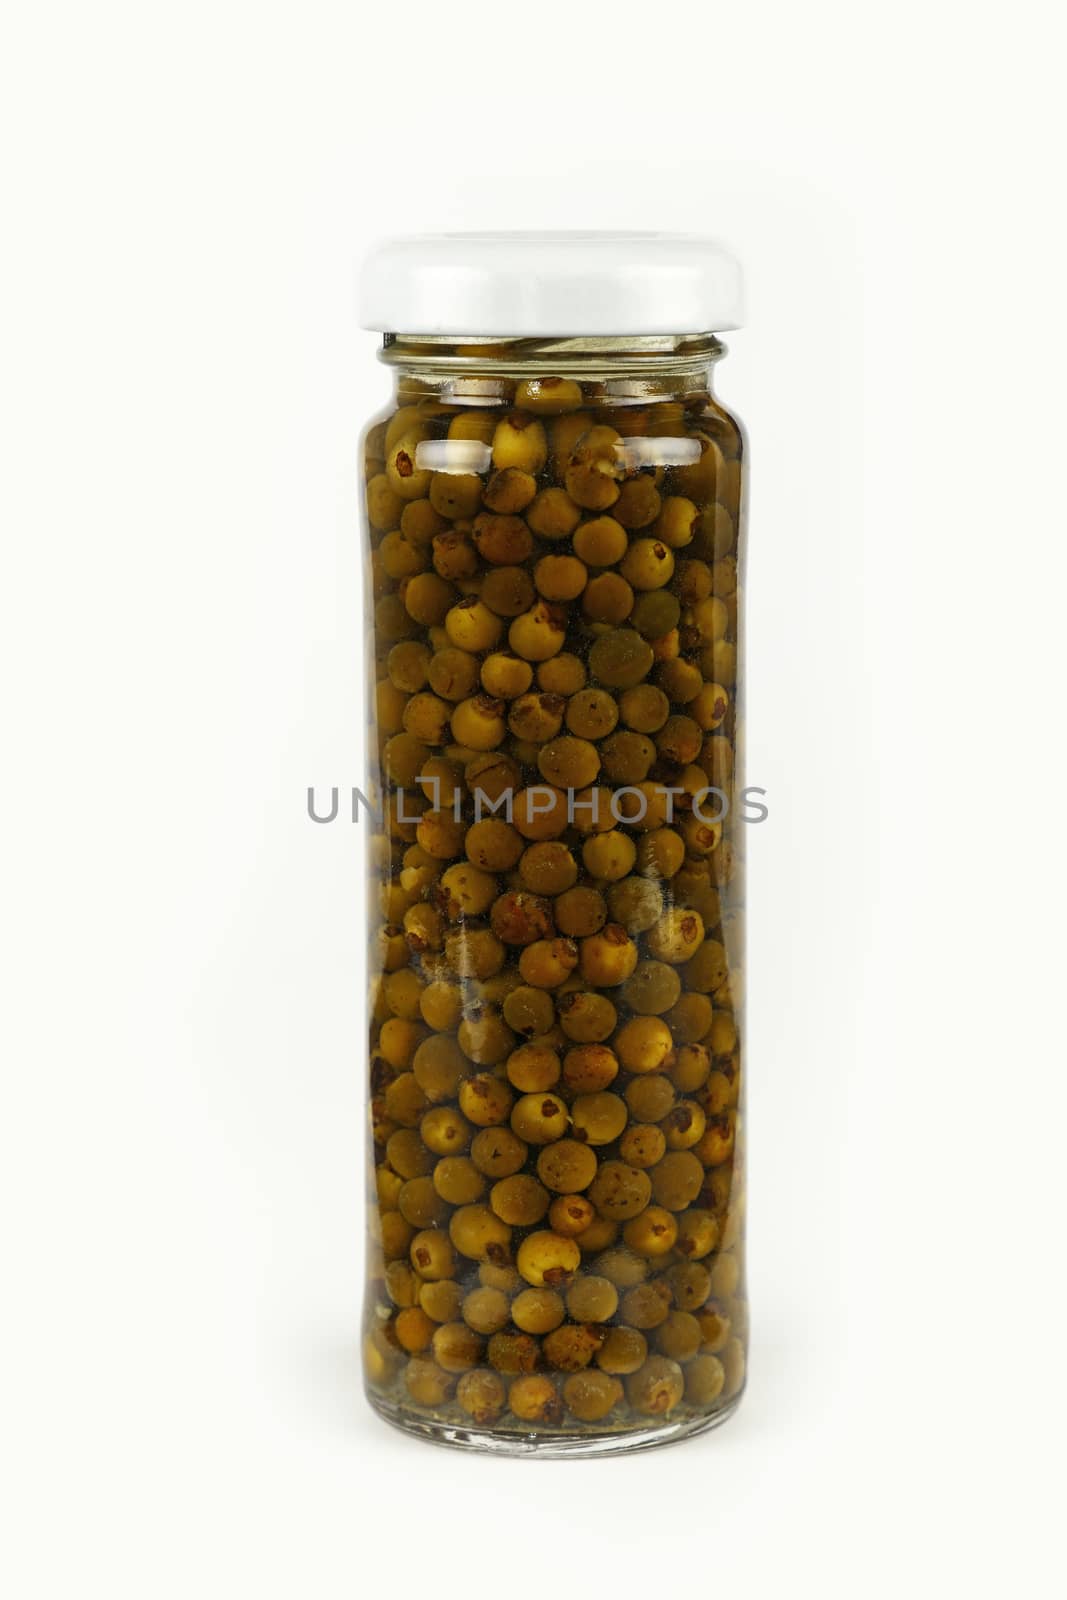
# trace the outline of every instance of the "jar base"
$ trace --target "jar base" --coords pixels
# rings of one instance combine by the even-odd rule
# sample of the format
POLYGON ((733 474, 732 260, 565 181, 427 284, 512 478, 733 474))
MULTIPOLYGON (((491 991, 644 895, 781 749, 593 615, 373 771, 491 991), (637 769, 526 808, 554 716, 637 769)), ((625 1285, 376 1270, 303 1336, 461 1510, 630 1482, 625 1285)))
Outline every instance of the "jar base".
POLYGON ((742 1399, 743 1390, 708 1415, 692 1415, 643 1428, 606 1430, 600 1433, 590 1430, 529 1433, 482 1429, 413 1415, 380 1395, 368 1392, 367 1398, 374 1411, 391 1426, 408 1435, 445 1447, 471 1450, 492 1455, 544 1459, 572 1459, 638 1452, 690 1438, 719 1426, 733 1415, 742 1399))

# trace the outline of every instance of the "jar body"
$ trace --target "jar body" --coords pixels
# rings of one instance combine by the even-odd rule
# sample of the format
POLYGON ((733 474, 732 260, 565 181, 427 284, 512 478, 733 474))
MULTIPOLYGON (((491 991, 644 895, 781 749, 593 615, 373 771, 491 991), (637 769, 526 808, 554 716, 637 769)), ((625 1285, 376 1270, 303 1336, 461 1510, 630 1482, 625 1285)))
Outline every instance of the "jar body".
POLYGON ((368 793, 381 818, 370 842, 370 1226, 363 1348, 368 1398, 387 1420, 441 1442, 548 1455, 637 1448, 700 1430, 729 1415, 743 1389, 748 1325, 743 1256, 743 842, 741 749, 742 429, 711 395, 709 363, 584 348, 541 352, 507 341, 401 351, 397 400, 362 440, 367 587, 373 598, 368 793))

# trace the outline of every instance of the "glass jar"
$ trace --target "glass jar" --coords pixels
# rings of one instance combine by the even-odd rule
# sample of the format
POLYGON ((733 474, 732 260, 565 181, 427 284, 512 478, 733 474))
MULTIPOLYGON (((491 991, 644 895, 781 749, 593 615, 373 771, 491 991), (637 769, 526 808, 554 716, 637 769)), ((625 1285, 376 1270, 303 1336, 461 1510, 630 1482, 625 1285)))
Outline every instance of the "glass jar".
MULTIPOLYGON (((741 748, 742 428, 712 395, 711 368, 724 349, 713 332, 560 332, 560 295, 575 292, 573 266, 566 286, 547 277, 540 307, 497 306, 494 321, 430 334, 392 331, 435 324, 403 306, 368 312, 396 378, 395 397, 362 438, 369 678, 368 796, 380 819, 369 846, 369 1212, 363 1365, 370 1403, 386 1420, 427 1439, 512 1453, 585 1454, 643 1447, 697 1432, 730 1416, 744 1387, 748 1319, 744 1271, 741 748)), ((710 305, 706 325, 728 326, 721 305, 710 305)), ((569 260, 565 239, 543 246, 569 260)))

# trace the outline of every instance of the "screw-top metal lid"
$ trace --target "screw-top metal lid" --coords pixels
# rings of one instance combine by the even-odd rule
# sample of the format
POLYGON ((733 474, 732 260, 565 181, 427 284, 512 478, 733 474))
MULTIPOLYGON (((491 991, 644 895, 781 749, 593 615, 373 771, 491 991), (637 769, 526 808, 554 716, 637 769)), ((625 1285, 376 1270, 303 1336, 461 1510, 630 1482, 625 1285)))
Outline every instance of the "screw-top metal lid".
POLYGON ((742 325, 742 288, 739 264, 717 242, 696 236, 633 232, 471 232, 410 237, 381 243, 365 260, 360 277, 360 323, 368 329, 417 335, 576 336, 680 334, 723 331, 742 325))

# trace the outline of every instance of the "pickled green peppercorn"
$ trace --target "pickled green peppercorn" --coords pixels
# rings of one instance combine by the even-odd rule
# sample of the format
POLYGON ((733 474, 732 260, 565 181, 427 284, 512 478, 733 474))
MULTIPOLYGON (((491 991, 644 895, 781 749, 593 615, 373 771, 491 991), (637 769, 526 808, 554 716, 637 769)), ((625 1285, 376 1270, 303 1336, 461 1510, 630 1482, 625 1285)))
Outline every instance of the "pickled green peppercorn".
POLYGON ((501 1290, 480 1285, 465 1297, 462 1306, 463 1321, 477 1334, 487 1336, 499 1331, 509 1321, 510 1309, 508 1298, 501 1290))
POLYGON ((517 1259, 518 1269, 524 1279, 533 1286, 557 1288, 568 1285, 582 1260, 580 1249, 574 1241, 546 1230, 529 1234, 520 1244, 517 1259))
POLYGON ((555 1014, 551 999, 545 991, 521 985, 511 991, 504 1001, 503 1009, 504 1019, 517 1034, 530 1037, 545 1033, 551 1028, 555 1014))
POLYGON ((608 1216, 596 1213, 595 1208, 593 1220, 580 1232, 573 1235, 584 1256, 594 1255, 612 1246, 618 1238, 619 1224, 608 1216))
POLYGON ((629 617, 634 605, 634 592, 632 587, 618 572, 610 571, 597 574, 588 581, 582 594, 581 609, 583 616, 593 623, 610 624, 623 622, 629 617))
POLYGON ((455 1378, 431 1361, 413 1356, 407 1363, 403 1373, 408 1395, 417 1406, 428 1407, 440 1405, 450 1397, 455 1387, 455 1378))
POLYGON ((683 1100, 674 1106, 662 1123, 668 1147, 672 1150, 688 1150, 700 1145, 705 1132, 706 1122, 705 1113, 697 1101, 683 1100))
POLYGON ((381 1234, 381 1245, 383 1256, 390 1261, 402 1256, 407 1252, 413 1240, 416 1231, 413 1225, 404 1218, 398 1210, 381 1211, 378 1218, 381 1234))
POLYGON ((594 1262, 595 1269, 601 1275, 608 1278, 619 1290, 631 1288, 645 1280, 649 1274, 649 1262, 623 1246, 617 1246, 606 1250, 594 1262))
POLYGON ((599 1220, 593 1206, 586 1196, 580 1193, 557 1194, 550 1205, 547 1218, 551 1230, 563 1236, 577 1238, 588 1251, 591 1247, 599 1220))
MULTIPOLYGON (((712 1003, 706 995, 685 994, 665 1013, 665 1022, 683 1050, 701 1050, 705 1046, 697 1045, 697 1040, 702 1040, 712 1027, 712 1003)), ((694 1062, 693 1056, 686 1056, 686 1061, 694 1062)), ((681 1082, 676 1081, 681 1089, 681 1082)))
POLYGON ((651 1205, 637 1216, 627 1221, 623 1229, 623 1238, 628 1248, 641 1255, 652 1258, 664 1256, 671 1252, 677 1237, 677 1224, 672 1214, 661 1206, 651 1205))
POLYGON ((398 1197, 398 1209, 401 1215, 413 1228, 422 1229, 441 1225, 448 1219, 448 1207, 437 1191, 432 1179, 425 1176, 411 1178, 405 1182, 398 1197))
POLYGON ((491 1366, 501 1374, 508 1375, 532 1373, 540 1361, 540 1345, 530 1334, 521 1332, 515 1333, 504 1330, 490 1337, 487 1347, 487 1358, 491 1366))
POLYGON ((565 1314, 565 1304, 558 1292, 547 1288, 526 1288, 517 1295, 511 1305, 511 1316, 517 1327, 528 1334, 541 1336, 550 1332, 563 1322, 565 1314))
POLYGON ((478 1006, 460 1022, 457 1031, 457 1042, 469 1059, 479 1065, 495 1066, 506 1058, 515 1042, 515 1037, 499 1012, 490 1005, 478 1006))
POLYGON ((434 1332, 437 1325, 420 1307, 413 1306, 403 1309, 397 1316, 395 1326, 396 1335, 402 1349, 411 1355, 423 1353, 430 1348, 434 1332))
POLYGON ((710 1353, 719 1353, 725 1348, 730 1336, 730 1319, 713 1305, 706 1305, 696 1312, 697 1319, 701 1329, 702 1341, 701 1350, 710 1353))
POLYGON ((609 1037, 615 1024, 617 1013, 615 1006, 606 996, 594 994, 584 991, 577 991, 561 997, 557 1005, 557 1012, 560 1028, 567 1038, 580 1042, 599 1042, 609 1037))
POLYGON ((410 1260, 417 1273, 424 1279, 451 1279, 456 1271, 455 1255, 449 1236, 440 1230, 431 1229, 421 1231, 415 1234, 410 1243, 410 1260))
POLYGON ((686 1210, 678 1219, 678 1237, 676 1243, 677 1251, 686 1259, 696 1262, 709 1255, 718 1243, 720 1231, 718 1220, 712 1212, 702 1209, 686 1210))
MULTIPOLYGON (((539 1093, 552 1088, 559 1079, 561 1071, 559 1056, 551 1047, 545 1045, 529 1044, 514 1050, 507 1059, 506 1070, 510 1082, 522 1093, 539 1093)), ((533 994, 541 994, 541 991, 529 991, 533 994)))
POLYGON ((740 1265, 736 1257, 731 1254, 720 1253, 715 1259, 710 1269, 711 1293, 717 1299, 730 1300, 736 1292, 740 1281, 740 1265))
POLYGON ((675 571, 675 559, 671 548, 660 540, 653 538, 639 538, 629 541, 627 552, 620 565, 620 572, 635 590, 646 591, 659 589, 669 582, 675 571))
POLYGON ((528 1156, 528 1147, 508 1127, 485 1127, 475 1134, 470 1145, 471 1162, 486 1176, 495 1179, 509 1176, 520 1171, 528 1156))
POLYGON ((618 1289, 607 1278, 591 1274, 583 1274, 571 1286, 565 1295, 568 1315, 578 1323, 605 1323, 615 1315, 619 1301, 618 1289))
POLYGON ((654 1072, 662 1065, 673 1048, 673 1041, 669 1028, 658 1016, 641 1015, 628 1021, 616 1034, 615 1047, 621 1064, 633 1073, 654 1072))
POLYGON ((523 381, 516 388, 516 403, 519 407, 537 414, 555 414, 574 410, 581 405, 583 396, 580 385, 572 380, 555 377, 547 377, 523 381))
POLYGON ((459 1108, 467 1120, 479 1127, 494 1126, 505 1121, 509 1115, 514 1097, 507 1084, 486 1073, 480 1073, 464 1080, 458 1086, 459 1108))
POLYGON ((485 1191, 485 1178, 467 1156, 445 1156, 437 1162, 433 1172, 433 1185, 438 1195, 449 1204, 462 1205, 478 1200, 485 1191))
MULTIPOLYGON (((543 1147, 537 1159, 537 1173, 540 1180, 549 1189, 560 1194, 573 1195, 587 1188, 597 1173, 597 1158, 589 1144, 565 1138, 543 1147)), ((576 1122, 575 1127, 580 1128, 581 1124, 576 1122)))
POLYGON ((616 1160, 602 1162, 588 1194, 599 1213, 614 1221, 622 1221, 637 1216, 648 1204, 653 1190, 648 1173, 616 1160))
POLYGON ((604 1044, 589 1043, 576 1046, 568 1050, 563 1061, 563 1080, 566 1087, 577 1095, 593 1094, 605 1089, 613 1082, 619 1071, 619 1063, 616 1054, 604 1044))
POLYGON ((669 1316, 671 1308, 671 1293, 669 1288, 662 1280, 655 1279, 639 1283, 623 1292, 620 1303, 620 1313, 625 1323, 645 1333, 661 1325, 669 1316))
POLYGON ((526 1422, 533 1422, 548 1426, 556 1425, 561 1419, 564 1404, 554 1382, 548 1376, 530 1375, 514 1379, 508 1392, 508 1404, 515 1416, 526 1422))
POLYGON ((620 480, 624 477, 625 468, 617 450, 621 435, 608 425, 592 426, 576 440, 564 470, 564 481, 568 492, 578 504, 589 510, 602 511, 613 505, 620 495, 620 480))
POLYGON ((476 1261, 506 1260, 510 1254, 511 1229, 485 1205, 470 1204, 461 1206, 453 1212, 448 1225, 451 1242, 460 1254, 476 1261))
POLYGON ((481 1358, 483 1347, 482 1339, 464 1322, 442 1324, 437 1327, 432 1338, 432 1352, 434 1360, 445 1372, 456 1373, 465 1371, 476 1365, 481 1358))
POLYGON ((623 1386, 616 1378, 603 1371, 585 1370, 573 1373, 565 1379, 562 1388, 563 1400, 569 1412, 580 1421, 587 1422, 601 1421, 623 1398, 623 1386))
POLYGON ((746 1366, 745 1346, 738 1337, 733 1337, 725 1345, 720 1356, 725 1376, 724 1392, 728 1397, 738 1393, 744 1385, 746 1366))
POLYGON ((648 1415, 663 1415, 671 1411, 681 1401, 684 1390, 684 1377, 681 1369, 676 1362, 664 1356, 651 1356, 639 1370, 626 1380, 626 1393, 629 1403, 637 1412, 648 1415))
POLYGON ((385 473, 379 473, 367 483, 366 498, 368 519, 373 529, 388 530, 395 527, 400 519, 404 500, 392 487, 385 473))
POLYGON ((492 458, 494 467, 499 471, 510 468, 536 475, 546 463, 548 447, 543 425, 527 413, 516 411, 504 417, 496 426, 492 440, 492 458))
POLYGON ((656 747, 650 738, 629 730, 621 730, 605 740, 601 748, 601 753, 605 775, 614 783, 620 786, 637 785, 646 778, 656 758, 656 747))
POLYGON ((590 1324, 577 1325, 568 1323, 561 1326, 545 1336, 542 1341, 542 1351, 549 1366, 561 1372, 576 1372, 589 1365, 604 1338, 602 1330, 590 1324))
POLYGON ((637 947, 623 928, 617 924, 607 924, 603 929, 581 941, 579 959, 582 978, 591 985, 601 987, 615 987, 625 982, 635 969, 638 957, 637 947))
POLYGON ((653 663, 653 654, 650 646, 637 632, 620 628, 607 633, 596 640, 589 653, 590 673, 597 682, 607 687, 626 689, 634 687, 646 678, 653 663))
POLYGON ((511 1126, 514 1133, 527 1144, 538 1146, 547 1144, 562 1137, 567 1130, 570 1121, 566 1105, 557 1095, 550 1093, 530 1093, 522 1096, 516 1103, 511 1114, 511 1126))
POLYGON ((722 1362, 713 1354, 698 1354, 685 1366, 685 1398, 694 1405, 704 1407, 714 1402, 723 1391, 726 1381, 726 1373, 722 1362))
POLYGON ((584 689, 573 695, 567 702, 566 723, 571 733, 587 740, 601 740, 612 732, 618 720, 619 710, 615 701, 606 691, 598 689, 584 689))
POLYGON ((653 1341, 657 1350, 662 1354, 681 1363, 691 1360, 700 1348, 702 1340, 700 1324, 692 1313, 675 1309, 654 1332, 653 1341))
MULTIPOLYGON (((579 885, 562 893, 555 902, 555 913, 559 929, 573 939, 586 938, 600 931, 607 921, 607 905, 599 890, 591 886, 579 885)), ((583 863, 586 855, 583 849, 583 863)))
POLYGON ((484 573, 481 580, 479 594, 484 605, 499 618, 514 618, 527 611, 534 604, 535 592, 532 577, 523 568, 505 565, 499 565, 484 573))
MULTIPOLYGON (((666 1275, 676 1305, 680 1310, 695 1311, 704 1305, 711 1293, 711 1277, 707 1267, 698 1261, 683 1261, 670 1268, 666 1275)), ((677 1225, 679 1234, 682 1226, 680 1220, 677 1225)))
POLYGON ((625 1087, 624 1096, 633 1118, 639 1121, 659 1123, 668 1113, 676 1100, 675 1089, 669 1077, 659 1073, 643 1075, 635 1078, 625 1087))
MULTIPOLYGON (((607 892, 608 909, 613 920, 619 923, 631 937, 647 932, 661 917, 663 905, 662 891, 655 881, 637 876, 628 876, 611 884, 607 892)), ((640 962, 635 975, 640 969, 640 962)))
POLYGON ((626 1102, 618 1095, 608 1091, 577 1096, 571 1104, 571 1122, 576 1138, 588 1146, 599 1146, 609 1144, 619 1137, 626 1125, 627 1117, 626 1102))
POLYGON ((600 770, 600 758, 595 745, 588 740, 564 736, 547 743, 538 755, 538 767, 545 781, 561 789, 583 789, 593 782, 600 770))
POLYGON ((581 518, 581 510, 562 487, 549 487, 539 491, 527 511, 526 520, 531 529, 542 539, 552 541, 565 539, 573 533, 581 518))
POLYGON ((540 1221, 547 1212, 550 1202, 550 1194, 532 1175, 521 1173, 500 1180, 494 1185, 490 1195, 490 1205, 495 1214, 510 1226, 530 1226, 540 1221))
POLYGON ((480 1426, 490 1426, 499 1419, 505 1408, 507 1396, 506 1386, 498 1375, 488 1370, 480 1369, 465 1372, 457 1382, 456 1399, 461 1408, 480 1426))
POLYGON ((533 474, 518 467, 510 466, 493 473, 480 496, 491 511, 501 514, 514 514, 522 511, 535 499, 537 492, 537 480, 533 474))
POLYGON ((637 1372, 644 1364, 647 1357, 647 1342, 643 1334, 637 1329, 624 1326, 614 1326, 608 1329, 607 1335, 595 1358, 597 1365, 608 1374, 628 1375, 637 1372))
POLYGON ((649 832, 639 841, 637 871, 644 875, 664 880, 674 879, 685 859, 685 844, 678 832, 668 827, 658 827, 649 832))
POLYGON ((645 1168, 651 1167, 658 1163, 666 1152, 666 1139, 662 1129, 652 1124, 645 1124, 631 1121, 620 1139, 619 1152, 621 1158, 630 1165, 645 1168))
POLYGON ((689 1151, 669 1151, 650 1172, 652 1191, 658 1204, 671 1211, 685 1210, 700 1193, 704 1180, 704 1169, 695 1155, 689 1151))
POLYGON ((660 961, 645 960, 639 963, 625 985, 624 998, 631 1009, 642 1016, 659 1016, 670 1010, 681 994, 681 979, 671 967, 660 961))

